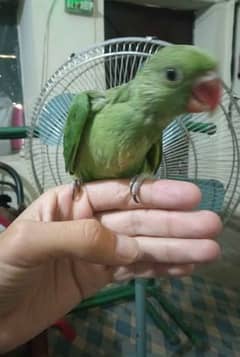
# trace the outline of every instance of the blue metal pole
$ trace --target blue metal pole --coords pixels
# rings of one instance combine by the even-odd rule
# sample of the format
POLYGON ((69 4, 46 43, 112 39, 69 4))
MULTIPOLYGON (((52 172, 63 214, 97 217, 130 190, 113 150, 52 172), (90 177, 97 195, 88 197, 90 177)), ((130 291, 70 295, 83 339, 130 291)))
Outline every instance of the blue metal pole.
POLYGON ((145 279, 143 279, 139 278, 135 280, 135 293, 136 315, 136 356, 139 357, 146 357, 147 353, 146 352, 146 318, 146 283, 145 279))

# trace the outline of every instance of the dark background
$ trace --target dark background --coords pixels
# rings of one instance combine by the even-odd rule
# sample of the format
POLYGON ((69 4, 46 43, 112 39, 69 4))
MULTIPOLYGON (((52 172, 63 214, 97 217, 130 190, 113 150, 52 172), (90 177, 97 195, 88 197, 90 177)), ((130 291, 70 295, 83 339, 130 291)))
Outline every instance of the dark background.
POLYGON ((178 44, 184 43, 189 44, 193 44, 193 29, 195 16, 193 11, 179 11, 155 7, 151 7, 122 2, 107 0, 105 0, 104 6, 105 8, 105 39, 109 39, 117 37, 134 36, 156 36, 158 39, 178 44))
POLYGON ((10 0, 6 1, 0 0, 0 55, 15 55, 17 59, 4 59, 0 58, 0 95, 1 92, 10 98, 14 102, 18 103, 22 103, 22 92, 21 79, 20 62, 18 41, 17 24, 17 14, 18 0, 10 0))
MULTIPOLYGON (((150 7, 117 1, 105 0, 105 39, 126 36, 154 36, 162 40, 177 43, 186 43, 191 44, 193 41, 193 26, 195 17, 193 11, 179 11, 154 7, 150 7)), ((17 28, 17 14, 18 0, 0 0, 0 54, 16 55, 16 59, 0 59, 0 91, 9 97, 12 101, 22 103, 22 95, 21 76, 19 52, 17 28)))

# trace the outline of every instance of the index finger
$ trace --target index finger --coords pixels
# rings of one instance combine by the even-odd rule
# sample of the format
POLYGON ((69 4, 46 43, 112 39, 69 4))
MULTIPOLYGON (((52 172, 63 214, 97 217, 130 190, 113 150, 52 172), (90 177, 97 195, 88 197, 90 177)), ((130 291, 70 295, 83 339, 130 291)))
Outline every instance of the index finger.
POLYGON ((139 195, 141 203, 135 203, 130 193, 129 180, 110 180, 108 181, 100 181, 92 183, 89 183, 84 186, 87 192, 89 201, 94 211, 103 211, 121 209, 152 208, 173 210, 188 210, 192 209, 198 205, 201 199, 201 193, 198 187, 191 183, 181 181, 167 180, 145 180, 141 187, 139 195))

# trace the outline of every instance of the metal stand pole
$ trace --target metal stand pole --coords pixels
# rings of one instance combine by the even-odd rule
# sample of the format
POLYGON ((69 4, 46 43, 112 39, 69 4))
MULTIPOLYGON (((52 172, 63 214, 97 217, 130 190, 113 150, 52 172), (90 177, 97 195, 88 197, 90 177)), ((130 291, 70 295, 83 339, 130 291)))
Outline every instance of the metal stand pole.
POLYGON ((146 284, 145 279, 140 279, 140 278, 135 280, 135 292, 136 314, 136 356, 139 357, 145 357, 147 356, 146 329, 146 290, 145 288, 146 284))

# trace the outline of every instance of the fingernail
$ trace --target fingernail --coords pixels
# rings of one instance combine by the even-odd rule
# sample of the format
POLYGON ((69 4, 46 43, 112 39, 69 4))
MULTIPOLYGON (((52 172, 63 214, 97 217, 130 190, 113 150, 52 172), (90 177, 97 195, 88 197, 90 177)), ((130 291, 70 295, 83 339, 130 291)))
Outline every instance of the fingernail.
POLYGON ((137 241, 133 238, 130 238, 122 236, 118 236, 117 238, 116 251, 116 256, 120 258, 121 263, 129 264, 134 262, 137 261, 139 254, 139 249, 137 241))

